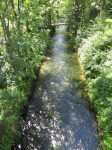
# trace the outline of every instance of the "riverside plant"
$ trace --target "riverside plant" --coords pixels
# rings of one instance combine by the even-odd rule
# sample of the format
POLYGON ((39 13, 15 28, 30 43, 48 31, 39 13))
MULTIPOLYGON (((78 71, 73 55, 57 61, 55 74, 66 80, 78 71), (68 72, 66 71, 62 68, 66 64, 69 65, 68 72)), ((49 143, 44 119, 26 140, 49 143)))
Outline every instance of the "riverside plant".
POLYGON ((111 150, 112 146, 112 96, 112 30, 112 26, 107 24, 105 24, 105 17, 101 22, 97 21, 97 19, 91 24, 87 25, 89 26, 83 30, 83 33, 80 29, 78 32, 78 35, 76 39, 77 46, 78 48, 78 52, 80 56, 81 61, 83 65, 84 71, 87 78, 87 85, 90 95, 90 99, 94 104, 95 111, 97 112, 97 117, 99 125, 101 128, 103 132, 103 137, 101 143, 101 145, 104 150, 108 149, 111 150))
POLYGON ((45 54, 47 46, 50 40, 50 38, 48 35, 47 30, 46 32, 38 33, 38 35, 29 36, 27 33, 25 35, 21 36, 14 35, 12 34, 11 40, 9 44, 10 50, 10 54, 6 53, 6 50, 2 48, 2 54, 1 58, 2 58, 1 64, 2 66, 0 70, 0 77, 1 75, 0 82, 0 140, 0 149, 3 150, 3 149, 7 150, 11 149, 11 146, 14 145, 16 138, 18 140, 20 136, 19 127, 19 123, 21 119, 21 110, 23 109, 23 105, 25 104, 28 99, 27 94, 30 90, 31 84, 33 79, 36 79, 36 72, 40 66, 42 61, 46 59, 45 54), (18 42, 15 41, 18 40, 18 42))

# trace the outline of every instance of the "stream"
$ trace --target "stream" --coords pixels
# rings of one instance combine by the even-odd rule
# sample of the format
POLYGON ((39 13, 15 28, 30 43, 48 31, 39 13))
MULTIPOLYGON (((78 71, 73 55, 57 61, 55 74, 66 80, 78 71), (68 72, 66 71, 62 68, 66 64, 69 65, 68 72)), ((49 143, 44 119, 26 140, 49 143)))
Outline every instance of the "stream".
POLYGON ((26 113, 26 118, 20 122, 23 137, 21 145, 21 150, 99 150, 99 138, 98 132, 95 126, 97 124, 95 115, 90 108, 90 103, 88 93, 87 93, 85 80, 84 80, 82 67, 79 61, 78 55, 73 47, 73 43, 71 41, 71 36, 66 30, 66 26, 57 27, 56 32, 52 39, 52 40, 56 42, 52 42, 53 48, 47 52, 47 57, 49 57, 48 61, 44 62, 40 69, 38 80, 32 98, 29 103, 26 113))

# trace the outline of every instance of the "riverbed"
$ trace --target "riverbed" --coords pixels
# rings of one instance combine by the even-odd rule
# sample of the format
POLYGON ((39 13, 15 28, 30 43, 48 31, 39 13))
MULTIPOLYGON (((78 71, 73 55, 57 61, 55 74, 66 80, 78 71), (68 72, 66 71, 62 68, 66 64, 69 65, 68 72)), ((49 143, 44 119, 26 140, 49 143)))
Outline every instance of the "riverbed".
POLYGON ((21 121, 21 128, 23 137, 21 145, 21 149, 30 150, 95 150, 99 149, 98 134, 96 127, 96 118, 94 112, 92 112, 90 105, 89 96, 87 92, 85 79, 84 78, 82 66, 79 60, 78 54, 75 51, 73 44, 71 40, 71 35, 66 30, 66 26, 57 27, 56 32, 52 39, 52 47, 47 53, 48 61, 44 62, 40 69, 38 80, 32 98, 29 103, 24 120, 21 121))

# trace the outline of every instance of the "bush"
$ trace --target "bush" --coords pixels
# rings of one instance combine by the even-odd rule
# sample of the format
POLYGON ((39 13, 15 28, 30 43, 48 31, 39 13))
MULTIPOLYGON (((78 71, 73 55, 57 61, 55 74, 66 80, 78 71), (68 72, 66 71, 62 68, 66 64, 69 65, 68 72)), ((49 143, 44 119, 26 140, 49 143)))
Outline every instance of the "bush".
POLYGON ((7 89, 2 90, 1 94, 2 96, 1 110, 0 127, 0 137, 1 135, 0 148, 1 150, 4 149, 9 150, 12 145, 13 145, 15 140, 14 138, 16 137, 16 139, 20 136, 20 132, 18 131, 19 127, 19 122, 21 114, 19 113, 22 111, 20 111, 23 106, 23 104, 27 99, 24 93, 25 92, 21 92, 13 85, 12 87, 8 87, 7 89))
POLYGON ((91 23, 85 28, 84 26, 79 32, 78 30, 78 35, 76 39, 78 50, 79 55, 82 62, 85 74, 87 77, 87 84, 90 95, 90 99, 94 104, 95 109, 97 113, 98 122, 101 127, 104 134, 103 139, 102 143, 101 141, 102 147, 104 149, 111 149, 112 147, 112 114, 111 116, 112 110, 112 92, 111 94, 112 88, 112 38, 112 30, 109 28, 112 28, 111 25, 105 24, 105 21, 106 17, 102 15, 103 14, 104 14, 102 11, 101 15, 98 17, 91 23))
POLYGON ((19 122, 21 118, 21 111, 28 98, 27 97, 28 94, 30 90, 32 80, 37 78, 36 77, 36 73, 41 64, 42 60, 46 59, 45 54, 47 46, 50 40, 50 38, 47 31, 43 33, 40 29, 40 33, 34 33, 31 37, 30 35, 26 33, 25 35, 21 36, 12 34, 9 44, 10 51, 9 55, 3 48, 2 56, 2 60, 0 61, 2 66, 0 70, 0 100, 0 149, 3 150, 9 150, 14 145, 14 141, 20 137, 19 126, 19 122))

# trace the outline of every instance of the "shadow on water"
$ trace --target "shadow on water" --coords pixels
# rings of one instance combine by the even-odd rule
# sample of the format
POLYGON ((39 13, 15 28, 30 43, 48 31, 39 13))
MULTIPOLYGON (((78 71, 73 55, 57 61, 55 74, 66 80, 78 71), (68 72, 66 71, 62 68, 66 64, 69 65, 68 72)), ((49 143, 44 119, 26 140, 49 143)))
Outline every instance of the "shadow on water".
POLYGON ((50 57, 50 61, 44 62, 41 68, 36 88, 27 110, 26 117, 21 123, 21 128, 23 136, 23 140, 21 144, 22 149, 35 150, 96 150, 99 148, 98 143, 98 138, 97 140, 98 134, 96 128, 94 127, 96 120, 94 113, 90 111, 90 107, 88 94, 85 90, 85 81, 81 79, 83 78, 83 74, 80 63, 78 61, 78 55, 74 51, 72 43, 71 45, 70 37, 63 27, 57 28, 57 32, 53 39, 55 39, 54 48, 48 51, 48 56, 50 57))

